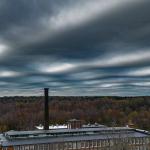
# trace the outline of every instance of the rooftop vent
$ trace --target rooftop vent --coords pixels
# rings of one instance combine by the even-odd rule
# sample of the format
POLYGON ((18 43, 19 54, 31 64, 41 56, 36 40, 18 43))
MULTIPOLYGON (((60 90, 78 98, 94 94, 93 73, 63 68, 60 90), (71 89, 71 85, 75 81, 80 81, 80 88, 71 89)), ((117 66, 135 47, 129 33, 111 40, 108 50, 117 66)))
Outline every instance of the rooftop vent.
POLYGON ((83 122, 82 120, 72 119, 68 121, 68 126, 67 124, 68 128, 69 129, 75 129, 82 128, 83 122))

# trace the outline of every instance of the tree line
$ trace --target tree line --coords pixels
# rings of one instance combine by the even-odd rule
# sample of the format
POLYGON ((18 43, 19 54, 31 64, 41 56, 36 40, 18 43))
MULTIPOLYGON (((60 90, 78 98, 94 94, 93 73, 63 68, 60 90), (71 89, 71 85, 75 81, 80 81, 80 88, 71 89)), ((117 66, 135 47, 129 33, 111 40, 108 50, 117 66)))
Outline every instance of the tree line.
MULTIPOLYGON (((74 118, 84 120, 86 124, 95 122, 109 126, 124 126, 128 124, 133 124, 135 128, 138 128, 146 130, 150 130, 150 97, 49 97, 49 109, 50 117, 49 115, 50 124, 65 124, 69 119, 74 118)), ((11 130, 30 130, 35 129, 35 125, 43 124, 44 120, 43 121, 44 115, 44 97, 2 97, 0 100, 0 132, 11 130)))

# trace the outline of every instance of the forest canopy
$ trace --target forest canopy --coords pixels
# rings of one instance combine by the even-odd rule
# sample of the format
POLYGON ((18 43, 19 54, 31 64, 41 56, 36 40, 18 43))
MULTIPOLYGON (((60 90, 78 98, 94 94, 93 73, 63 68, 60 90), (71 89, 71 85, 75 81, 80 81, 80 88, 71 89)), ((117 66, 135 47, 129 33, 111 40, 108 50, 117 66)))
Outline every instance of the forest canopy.
MULTIPOLYGON (((50 117, 49 115, 50 124, 65 124, 68 120, 72 118, 81 119, 85 121, 85 123, 95 123, 95 122, 109 126, 125 126, 131 123, 133 124, 135 128, 145 129, 146 130, 150 130, 150 97, 49 97, 49 109, 50 117)), ((43 121, 44 115, 44 97, 2 97, 0 100, 0 132, 11 130, 30 130, 35 129, 35 125, 43 124, 44 120, 43 121)))

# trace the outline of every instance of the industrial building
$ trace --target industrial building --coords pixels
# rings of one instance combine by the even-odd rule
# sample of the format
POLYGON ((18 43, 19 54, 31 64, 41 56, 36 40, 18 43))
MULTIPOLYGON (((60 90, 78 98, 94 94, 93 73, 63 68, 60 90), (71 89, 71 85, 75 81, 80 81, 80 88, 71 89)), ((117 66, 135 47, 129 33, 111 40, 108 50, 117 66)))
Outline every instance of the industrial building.
POLYGON ((103 125, 96 124, 92 125, 85 125, 84 126, 83 121, 74 119, 69 120, 67 124, 67 128, 49 129, 49 125, 48 98, 48 89, 45 89, 45 115, 44 130, 24 131, 9 131, 2 134, 0 134, 0 150, 150 150, 150 133, 147 131, 137 129, 128 127, 107 127, 103 125))
POLYGON ((109 127, 104 127, 106 128, 89 128, 67 129, 63 129, 47 130, 25 131, 9 131, 1 135, 0 134, 1 150, 150 150, 150 137, 148 132, 130 128, 126 127, 117 127, 113 128, 109 127))

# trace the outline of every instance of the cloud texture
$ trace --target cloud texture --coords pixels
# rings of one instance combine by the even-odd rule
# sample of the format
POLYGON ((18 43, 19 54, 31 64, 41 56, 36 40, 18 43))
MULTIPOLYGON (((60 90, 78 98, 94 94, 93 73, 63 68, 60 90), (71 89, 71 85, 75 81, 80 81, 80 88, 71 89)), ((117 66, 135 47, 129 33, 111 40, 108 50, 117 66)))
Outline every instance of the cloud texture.
POLYGON ((0 62, 0 95, 41 95, 41 89, 45 87, 49 87, 52 95, 113 95, 122 96, 149 95, 150 81, 150 15, 150 0, 104 0, 55 0, 32 0, 28 1, 24 0, 1 0, 0 3, 0 62))

